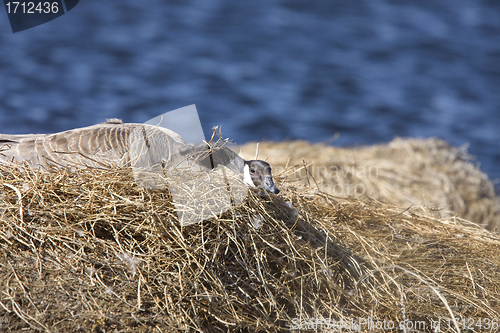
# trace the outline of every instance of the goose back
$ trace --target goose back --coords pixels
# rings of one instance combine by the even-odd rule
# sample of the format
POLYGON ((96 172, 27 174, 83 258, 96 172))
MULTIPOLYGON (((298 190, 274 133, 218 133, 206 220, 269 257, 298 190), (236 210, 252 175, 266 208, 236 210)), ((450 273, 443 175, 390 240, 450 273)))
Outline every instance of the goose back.
POLYGON ((60 167, 99 167, 126 166, 147 167, 167 162, 171 163, 176 162, 172 160, 185 145, 183 139, 176 133, 170 130, 150 125, 127 123, 127 124, 111 122, 66 131, 53 134, 0 135, 0 161, 9 161, 21 163, 25 161, 34 166, 54 165, 60 167))

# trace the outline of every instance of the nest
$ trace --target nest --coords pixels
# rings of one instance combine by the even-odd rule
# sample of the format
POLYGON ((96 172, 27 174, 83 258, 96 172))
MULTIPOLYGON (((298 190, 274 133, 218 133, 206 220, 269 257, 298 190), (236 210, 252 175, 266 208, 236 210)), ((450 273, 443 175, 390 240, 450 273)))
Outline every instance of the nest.
POLYGON ((205 332, 248 332, 319 331, 342 328, 346 330, 379 331, 379 323, 393 324, 384 331, 400 331, 401 326, 433 332, 439 320, 441 332, 465 330, 470 323, 459 318, 490 319, 500 318, 500 262, 498 258, 500 238, 474 224, 455 217, 439 217, 417 214, 404 208, 388 205, 367 197, 346 199, 295 185, 286 178, 294 169, 288 169, 275 179, 282 191, 279 196, 251 190, 244 201, 227 211, 196 224, 181 227, 168 188, 153 190, 137 186, 130 168, 120 168, 108 170, 92 169, 46 171, 0 163, 0 328, 5 331, 89 332, 161 332, 182 331, 205 332))
MULTIPOLYGON (((341 148, 320 144, 312 144, 302 141, 276 143, 268 142, 259 145, 259 158, 267 160, 277 174, 293 165, 294 173, 288 172, 288 181, 305 190, 320 191, 344 198, 358 198, 369 196, 382 202, 408 208, 413 212, 440 217, 451 217, 456 215, 462 218, 476 223, 491 231, 500 231, 500 198, 496 195, 494 185, 482 171, 473 163, 474 158, 467 154, 466 147, 455 148, 442 140, 435 138, 423 139, 397 138, 387 144, 350 148, 341 148)), ((255 144, 247 144, 241 148, 244 157, 249 158, 255 155, 255 144)))

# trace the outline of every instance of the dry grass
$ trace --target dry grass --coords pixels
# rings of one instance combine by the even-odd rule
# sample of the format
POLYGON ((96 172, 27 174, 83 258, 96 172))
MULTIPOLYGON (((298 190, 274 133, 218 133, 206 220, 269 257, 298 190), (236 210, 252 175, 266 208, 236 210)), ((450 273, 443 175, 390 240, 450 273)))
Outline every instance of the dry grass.
MULTIPOLYGON (((259 144, 259 159, 266 159, 277 173, 289 166, 295 166, 295 172, 288 177, 288 181, 300 186, 306 186, 313 190, 319 190, 337 196, 348 198, 358 198, 366 195, 385 203, 411 208, 413 212, 428 214, 438 217, 450 217, 456 215, 464 219, 477 223, 491 231, 500 230, 500 199, 495 193, 494 184, 471 161, 472 157, 468 155, 465 148, 456 148, 439 139, 433 138, 423 140, 397 138, 388 144, 351 148, 340 148, 319 144, 312 144, 302 141, 275 143, 267 142, 259 144), (309 165, 306 172, 304 165, 309 165)), ((254 158, 256 147, 254 142, 241 147, 244 158, 254 158)))
MULTIPOLYGON (((243 203, 218 217, 185 227, 180 227, 168 190, 147 190, 136 185, 130 169, 101 170, 85 169, 71 173, 65 170, 50 173, 4 164, 0 168, 0 330, 14 332, 23 330, 55 332, 161 332, 184 331, 217 332, 269 332, 288 331, 300 324, 319 325, 311 331, 324 331, 326 319, 358 322, 363 319, 394 321, 398 333, 400 320, 421 321, 426 325, 421 331, 431 332, 431 322, 441 319, 441 332, 466 331, 460 321, 455 324, 450 318, 500 319, 500 238, 474 224, 457 218, 422 215, 368 198, 341 198, 315 191, 317 185, 298 187, 284 176, 293 174, 293 168, 287 170, 277 182, 282 191, 278 196, 251 191, 243 203)), ((381 331, 365 326, 360 331, 381 331)))

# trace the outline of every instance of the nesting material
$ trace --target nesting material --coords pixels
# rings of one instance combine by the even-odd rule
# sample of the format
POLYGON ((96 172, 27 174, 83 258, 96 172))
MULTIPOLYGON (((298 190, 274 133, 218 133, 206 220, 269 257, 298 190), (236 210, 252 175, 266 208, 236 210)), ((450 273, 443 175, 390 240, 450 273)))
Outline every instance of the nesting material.
POLYGON ((278 332, 292 330, 325 331, 334 325, 361 325, 361 331, 379 331, 375 325, 380 321, 392 322, 398 332, 401 325, 426 325, 419 331, 430 331, 440 319, 441 331, 465 331, 461 322, 451 318, 500 318, 500 238, 474 224, 455 217, 439 217, 417 214, 403 207, 387 205, 370 198, 342 198, 319 192, 314 185, 299 188, 284 176, 293 173, 293 168, 287 169, 277 181, 282 191, 279 196, 252 190, 243 202, 228 211, 197 224, 181 227, 168 188, 155 190, 139 187, 133 180, 132 171, 126 168, 106 170, 94 169, 42 171, 35 171, 26 166, 0 164, 0 329, 9 331, 34 330, 53 332, 161 332, 184 331, 215 332, 278 332))
POLYGON ((240 204, 246 197, 248 193, 248 185, 244 184, 239 175, 223 165, 219 165, 216 169, 208 171, 194 171, 190 168, 156 171, 133 169, 134 179, 138 185, 147 189, 160 190, 164 190, 168 188, 170 194, 179 220, 182 226, 198 223, 206 219, 217 216, 229 210, 234 206, 240 204))
MULTIPOLYGON (((287 172, 287 181, 301 188, 307 188, 313 191, 321 191, 344 198, 357 198, 369 196, 382 202, 408 208, 413 212, 427 214, 437 217, 450 217, 455 215, 467 220, 477 223, 491 231, 500 231, 500 199, 495 193, 494 185, 474 162, 474 158, 467 154, 466 147, 456 148, 437 138, 421 139, 397 138, 388 144, 351 148, 341 148, 320 144, 312 144, 302 141, 275 143, 269 142, 259 143, 259 158, 269 162, 277 174, 289 167, 293 167, 293 172, 287 172)), ((244 158, 253 157, 256 150, 256 143, 250 143, 241 147, 244 158)))

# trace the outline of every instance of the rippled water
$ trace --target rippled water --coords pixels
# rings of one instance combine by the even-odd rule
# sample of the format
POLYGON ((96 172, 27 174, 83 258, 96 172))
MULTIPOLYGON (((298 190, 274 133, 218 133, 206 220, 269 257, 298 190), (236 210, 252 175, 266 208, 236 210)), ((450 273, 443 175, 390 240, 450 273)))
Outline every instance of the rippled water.
POLYGON ((218 123, 222 126, 223 134, 240 143, 251 140, 307 139, 314 142, 327 140, 337 133, 341 136, 333 145, 371 144, 390 141, 394 136, 440 137, 456 145, 469 144, 470 153, 477 156, 482 169, 493 178, 500 177, 500 1, 467 0, 413 1, 409 0, 323 1, 294 0, 272 1, 216 0, 168 1, 107 1, 85 0, 67 14, 49 23, 12 35, 5 13, 0 16, 0 133, 52 132, 97 123, 111 117, 118 117, 131 122, 142 122, 161 113, 196 103, 205 132, 218 123))

